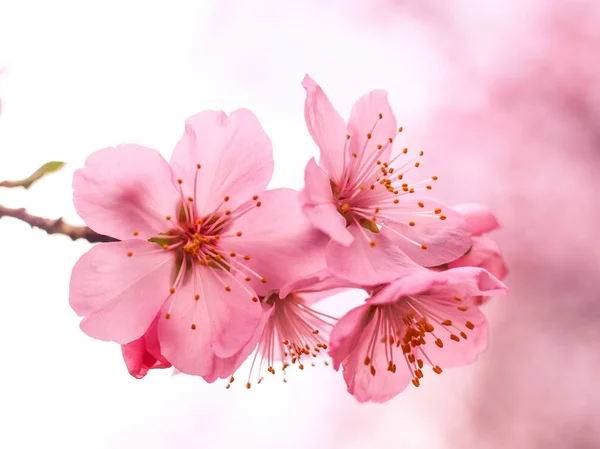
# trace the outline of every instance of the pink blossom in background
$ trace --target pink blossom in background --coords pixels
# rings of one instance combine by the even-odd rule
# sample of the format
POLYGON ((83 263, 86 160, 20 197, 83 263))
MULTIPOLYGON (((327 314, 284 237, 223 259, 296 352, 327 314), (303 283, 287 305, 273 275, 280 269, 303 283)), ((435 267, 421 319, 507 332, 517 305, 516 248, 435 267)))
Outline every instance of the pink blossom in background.
POLYGON ((424 375, 422 370, 425 363, 430 365, 434 373, 441 374, 442 368, 470 364, 487 348, 487 324, 484 316, 470 298, 481 295, 503 295, 508 291, 502 283, 483 269, 466 267, 447 270, 442 272, 420 269, 381 288, 361 306, 350 311, 336 325, 332 333, 330 353, 336 369, 342 365, 348 391, 360 401, 385 402, 397 395, 411 382, 418 388, 424 375))
MULTIPOLYGON (((296 273, 309 274, 314 260, 320 266, 323 260, 321 247, 312 243, 316 236, 302 219, 296 191, 280 189, 264 192, 273 170, 271 143, 255 116, 247 110, 237 110, 228 117, 222 112, 206 111, 187 119, 184 135, 175 148, 170 165, 154 150, 134 145, 123 145, 98 151, 87 158, 85 167, 76 172, 74 178, 74 201, 78 212, 95 231, 118 238, 120 242, 99 244, 82 256, 73 270, 70 291, 70 304, 83 319, 80 327, 90 336, 127 345, 145 335, 155 320, 158 340, 148 352, 158 360, 160 355, 181 372, 211 377, 216 369, 222 374, 219 359, 231 358, 252 339, 261 317, 261 307, 255 285, 270 285, 266 276, 276 281, 270 288, 280 288, 279 276, 292 268, 296 273), (249 263, 258 254, 258 265, 249 263)), ((130 370, 139 375, 144 367, 132 369, 128 345, 124 354, 130 370)))
POLYGON ((436 176, 409 183, 404 175, 420 166, 419 158, 423 155, 422 151, 410 156, 406 148, 393 150, 393 144, 399 132, 385 91, 375 90, 363 96, 354 104, 347 125, 343 120, 320 87, 307 75, 302 83, 307 92, 304 113, 309 131, 321 154, 319 166, 312 159, 307 165, 305 175, 306 186, 302 192, 303 210, 313 225, 327 234, 332 239, 325 250, 328 267, 334 274, 354 281, 373 285, 388 281, 398 276, 398 269, 415 267, 419 264, 426 266, 435 266, 449 262, 464 254, 469 246, 469 235, 461 215, 435 201, 417 195, 432 189, 436 176))

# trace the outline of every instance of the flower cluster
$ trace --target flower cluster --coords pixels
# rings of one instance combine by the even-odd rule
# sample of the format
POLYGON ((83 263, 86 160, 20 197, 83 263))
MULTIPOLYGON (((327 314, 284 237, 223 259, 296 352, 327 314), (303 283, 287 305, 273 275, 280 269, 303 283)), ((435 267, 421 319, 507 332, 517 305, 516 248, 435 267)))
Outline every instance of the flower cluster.
POLYGON ((96 232, 116 238, 118 242, 96 244, 74 266, 70 284, 70 305, 82 318, 81 329, 91 337, 120 344, 130 374, 141 379, 151 369, 172 367, 179 372, 202 377, 209 383, 222 378, 234 383, 234 374, 248 357, 253 361, 245 385, 248 389, 269 374, 301 369, 319 359, 342 371, 349 391, 360 401, 384 402, 397 394, 410 382, 419 387, 426 364, 438 375, 446 367, 470 363, 487 347, 486 321, 478 306, 489 296, 504 294, 507 288, 499 281, 507 273, 495 242, 481 236, 499 226, 494 216, 484 208, 471 205, 448 208, 428 196, 437 176, 413 180, 424 152, 412 153, 396 144, 399 129, 384 91, 372 91, 355 102, 347 124, 332 106, 322 89, 308 75, 302 84, 306 90, 305 116, 308 129, 320 151, 320 161, 310 160, 305 169, 305 186, 301 192, 283 188, 266 190, 274 168, 271 143, 257 119, 249 110, 202 112, 186 120, 185 130, 168 163, 156 150, 130 144, 102 149, 90 155, 74 176, 74 204, 81 218, 96 232), (348 287, 362 289, 368 294, 364 304, 347 312, 339 320, 318 310, 318 302, 348 287))

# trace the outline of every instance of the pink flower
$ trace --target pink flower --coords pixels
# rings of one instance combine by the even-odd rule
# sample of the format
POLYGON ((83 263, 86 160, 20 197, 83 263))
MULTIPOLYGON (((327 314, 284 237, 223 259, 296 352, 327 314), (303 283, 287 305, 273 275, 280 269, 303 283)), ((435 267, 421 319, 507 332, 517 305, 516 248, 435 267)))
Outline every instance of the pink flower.
MULTIPOLYGON (((263 314, 255 336, 241 352, 226 360, 220 360, 218 368, 210 376, 204 377, 209 383, 219 378, 227 378, 254 352, 252 363, 246 383, 246 388, 251 388, 252 382, 261 383, 266 372, 271 374, 282 373, 284 382, 286 382, 286 370, 294 366, 303 371, 307 363, 314 367, 317 359, 324 359, 323 363, 328 367, 327 352, 330 332, 336 319, 313 308, 314 304, 327 297, 352 286, 345 280, 331 276, 325 269, 312 275, 305 276, 287 284, 278 291, 273 291, 260 298, 263 314)), ((232 375, 229 380, 230 385, 235 379, 232 375)))
POLYGON ((313 160, 308 163, 305 173, 305 187, 302 193, 303 209, 313 225, 332 238, 326 249, 327 265, 334 274, 359 282, 375 284, 390 281, 398 276, 398 267, 432 266, 448 263, 464 254, 470 246, 469 234, 461 215, 431 199, 418 197, 418 193, 430 190, 436 176, 409 184, 404 175, 420 166, 419 158, 423 152, 411 157, 406 149, 392 152, 394 137, 400 132, 384 91, 376 90, 364 95, 354 104, 347 125, 336 111, 321 88, 307 75, 303 82, 307 95, 305 105, 305 117, 308 128, 321 153, 319 165, 313 160))
POLYGON ((443 368, 471 363, 485 350, 487 343, 487 324, 484 316, 469 298, 478 295, 500 295, 508 292, 503 284, 483 269, 463 267, 442 272, 422 269, 392 282, 377 290, 363 305, 353 309, 339 320, 332 332, 329 352, 336 370, 343 364, 343 374, 349 391, 359 401, 385 402, 400 393, 412 379, 414 386, 419 386, 425 364, 430 365, 435 373, 440 374, 443 368))
MULTIPOLYGON (((501 280, 505 278, 508 272, 498 244, 494 241, 481 235, 499 228, 500 226, 494 214, 488 209, 480 205, 474 204, 465 204, 454 207, 454 209, 462 214, 465 218, 472 234, 471 243, 471 247, 465 255, 447 265, 450 268, 462 267, 467 266, 484 268, 497 278, 501 280)), ((478 305, 482 305, 489 300, 489 296, 477 296, 471 299, 478 305)))
POLYGON ((157 331, 157 320, 155 320, 145 334, 140 338, 122 346, 122 351, 123 357, 129 372, 132 376, 140 379, 144 377, 150 369, 159 369, 172 367, 171 365, 161 354, 157 331))
POLYGON ((266 287, 292 264, 311 270, 312 252, 306 241, 311 238, 302 220, 296 192, 285 188, 264 192, 272 174, 273 164, 271 144, 255 116, 249 110, 237 110, 229 117, 221 111, 204 111, 187 120, 184 134, 174 151, 169 165, 156 150, 129 144, 101 150, 87 157, 85 168, 76 171, 74 178, 74 201, 77 211, 89 226, 97 232, 117 238, 122 242, 99 244, 82 256, 73 269, 70 287, 70 305, 82 317, 81 328, 92 337, 125 345, 142 338, 158 314, 157 332, 162 355, 179 371, 202 376, 211 374, 219 358, 228 358, 239 352, 253 336, 262 314, 257 291, 266 287))

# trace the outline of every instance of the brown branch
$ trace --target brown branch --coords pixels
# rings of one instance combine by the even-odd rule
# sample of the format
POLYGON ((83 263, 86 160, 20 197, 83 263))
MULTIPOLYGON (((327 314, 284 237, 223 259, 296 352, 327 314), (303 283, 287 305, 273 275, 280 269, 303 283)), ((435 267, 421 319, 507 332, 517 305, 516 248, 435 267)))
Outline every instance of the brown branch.
POLYGON ((0 218, 5 216, 12 217, 27 223, 33 228, 34 227, 44 230, 49 234, 62 234, 67 236, 73 240, 84 239, 92 243, 103 242, 114 242, 119 240, 95 232, 88 227, 84 226, 73 226, 64 222, 62 218, 54 219, 50 219, 34 216, 30 214, 23 208, 13 209, 0 206, 0 218))

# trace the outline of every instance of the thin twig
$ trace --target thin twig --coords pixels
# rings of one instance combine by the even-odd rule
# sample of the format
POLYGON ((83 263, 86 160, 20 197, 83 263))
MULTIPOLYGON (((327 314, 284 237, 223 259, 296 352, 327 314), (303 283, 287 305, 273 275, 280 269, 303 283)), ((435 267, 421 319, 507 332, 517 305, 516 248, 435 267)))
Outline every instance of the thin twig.
POLYGON ((49 234, 62 234, 67 236, 73 240, 84 239, 92 243, 103 242, 114 242, 119 240, 95 232, 88 227, 84 226, 73 226, 66 223, 62 218, 54 219, 50 219, 34 216, 30 214, 23 208, 13 209, 0 206, 0 218, 5 216, 12 217, 27 223, 33 228, 34 227, 44 230, 49 234))

